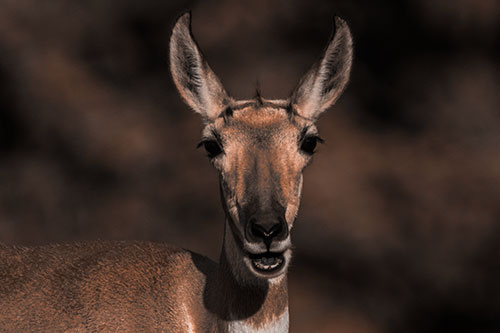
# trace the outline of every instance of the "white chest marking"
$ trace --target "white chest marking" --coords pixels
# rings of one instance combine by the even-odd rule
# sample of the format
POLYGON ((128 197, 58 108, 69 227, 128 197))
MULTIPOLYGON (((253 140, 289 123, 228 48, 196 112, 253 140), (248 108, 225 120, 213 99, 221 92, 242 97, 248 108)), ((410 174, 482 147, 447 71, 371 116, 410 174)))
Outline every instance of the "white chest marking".
POLYGON ((257 328, 250 324, 245 321, 233 321, 229 322, 228 328, 229 332, 252 333, 284 333, 289 332, 289 318, 288 307, 285 312, 279 317, 275 320, 257 328))

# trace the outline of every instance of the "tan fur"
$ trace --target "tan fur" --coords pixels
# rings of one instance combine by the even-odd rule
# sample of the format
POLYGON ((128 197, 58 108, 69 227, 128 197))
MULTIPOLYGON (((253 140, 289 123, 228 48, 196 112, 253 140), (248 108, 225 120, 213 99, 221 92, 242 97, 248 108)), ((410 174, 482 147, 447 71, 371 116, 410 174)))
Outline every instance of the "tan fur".
MULTIPOLYGON (((244 204, 246 199, 245 194, 249 186, 257 186, 262 193, 269 189, 273 176, 279 177, 280 198, 283 205, 291 205, 298 208, 300 197, 300 185, 302 171, 309 161, 309 157, 300 154, 297 142, 302 128, 307 125, 311 126, 310 131, 316 131, 313 123, 302 119, 297 119, 291 123, 285 109, 263 108, 258 109, 251 107, 234 111, 232 119, 227 123, 222 119, 218 119, 210 126, 210 131, 214 130, 218 132, 223 141, 227 142, 225 149, 226 157, 221 161, 214 161, 215 167, 221 170, 223 181, 227 188, 236 189, 231 193, 224 193, 230 210, 236 202, 244 204), (257 183, 247 183, 246 176, 254 171, 254 167, 259 170, 259 176, 254 178, 257 183)), ((232 217, 237 220, 237 215, 232 217)))
POLYGON ((202 56, 190 31, 190 14, 179 17, 173 31, 170 44, 171 73, 183 99, 204 118, 203 141, 219 145, 220 151, 210 160, 219 173, 222 201, 226 215, 223 246, 218 264, 200 255, 167 245, 144 242, 90 242, 28 248, 0 245, 0 331, 14 332, 43 331, 48 332, 71 331, 110 332, 279 332, 288 330, 287 268, 292 256, 290 233, 298 210, 302 185, 302 172, 312 158, 302 147, 303 137, 316 137, 317 131, 314 122, 319 114, 334 102, 347 83, 352 55, 351 37, 346 23, 337 18, 337 32, 321 61, 308 73, 288 100, 266 100, 259 97, 254 100, 236 101, 229 96, 202 56), (259 270, 258 264, 264 265, 263 256, 280 257, 280 265, 259 270))

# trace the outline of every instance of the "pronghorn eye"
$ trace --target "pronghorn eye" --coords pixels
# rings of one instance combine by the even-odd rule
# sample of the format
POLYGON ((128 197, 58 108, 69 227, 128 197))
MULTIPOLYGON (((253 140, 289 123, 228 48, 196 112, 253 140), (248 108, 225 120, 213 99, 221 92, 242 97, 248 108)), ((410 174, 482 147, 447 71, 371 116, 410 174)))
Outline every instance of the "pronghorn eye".
POLYGON ((310 155, 312 155, 315 151, 316 146, 318 142, 323 142, 323 141, 320 137, 316 136, 306 136, 301 143, 300 148, 302 151, 310 155))
POLYGON ((203 145, 208 154, 209 158, 213 158, 221 154, 223 151, 221 147, 217 141, 215 140, 204 140, 206 141, 202 141, 198 146, 203 145))

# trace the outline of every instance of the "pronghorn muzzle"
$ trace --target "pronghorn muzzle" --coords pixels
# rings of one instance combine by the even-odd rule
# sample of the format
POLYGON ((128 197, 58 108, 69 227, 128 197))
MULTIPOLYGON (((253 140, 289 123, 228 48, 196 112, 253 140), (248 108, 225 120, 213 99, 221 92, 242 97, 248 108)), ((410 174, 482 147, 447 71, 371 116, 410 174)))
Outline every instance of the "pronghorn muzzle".
POLYGON ((245 247, 248 251, 248 257, 254 270, 263 275, 275 274, 283 270, 286 266, 287 260, 284 254, 290 249, 289 228, 285 218, 285 208, 274 201, 273 207, 266 209, 260 204, 253 204, 246 207, 246 209, 242 209, 242 220, 244 224, 244 231, 245 247))
POLYGON ((271 246, 273 242, 277 242, 285 240, 288 236, 288 226, 285 220, 284 214, 280 212, 279 214, 256 214, 250 217, 247 222, 246 220, 245 237, 248 242, 257 243, 262 242, 265 244, 267 251, 271 251, 271 246))

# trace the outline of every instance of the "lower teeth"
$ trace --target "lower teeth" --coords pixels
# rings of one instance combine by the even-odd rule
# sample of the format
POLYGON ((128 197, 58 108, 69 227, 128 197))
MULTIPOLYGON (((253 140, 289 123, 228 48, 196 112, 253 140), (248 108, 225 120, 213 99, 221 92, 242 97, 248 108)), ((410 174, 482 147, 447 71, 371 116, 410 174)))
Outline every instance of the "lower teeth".
POLYGON ((282 260, 283 259, 277 258, 263 258, 259 260, 254 260, 254 263, 256 267, 262 270, 269 270, 273 269, 277 267, 281 264, 282 260))

